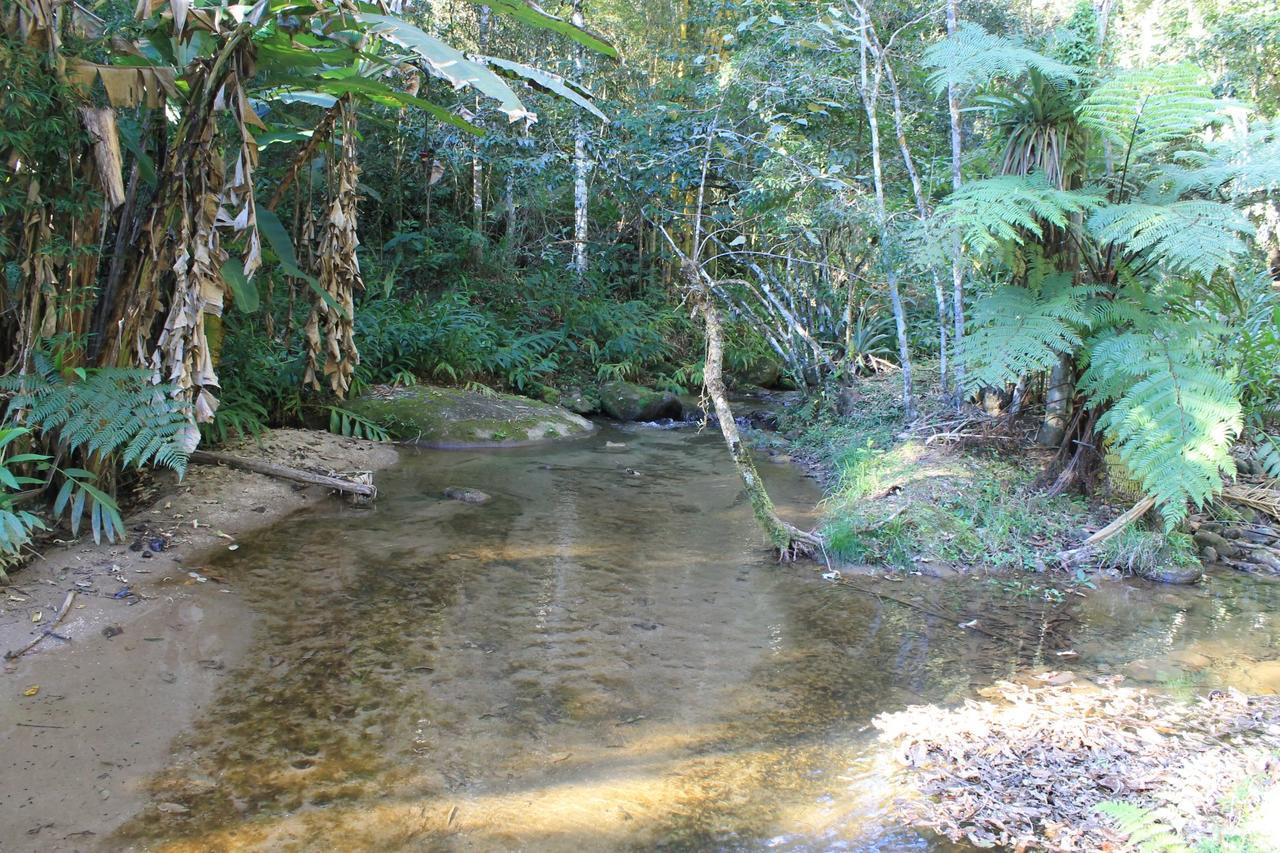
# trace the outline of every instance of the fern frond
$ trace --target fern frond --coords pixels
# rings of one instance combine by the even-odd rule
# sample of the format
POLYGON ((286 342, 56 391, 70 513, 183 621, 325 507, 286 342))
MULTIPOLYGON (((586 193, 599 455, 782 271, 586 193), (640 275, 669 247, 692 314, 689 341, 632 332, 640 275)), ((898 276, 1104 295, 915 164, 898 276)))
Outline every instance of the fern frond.
POLYGON ((959 236, 967 248, 980 255, 1006 243, 1023 243, 1027 238, 1038 239, 1043 235, 1043 224, 1066 228, 1073 215, 1085 213, 1101 204, 1100 197, 1080 191, 1056 189, 1040 173, 1026 176, 1003 175, 968 183, 948 197, 937 209, 933 218, 943 229, 959 236))
POLYGON ((1194 65, 1182 64, 1127 71, 1096 87, 1080 107, 1080 121, 1120 148, 1129 163, 1140 163, 1156 151, 1185 138, 1218 119, 1223 105, 1212 96, 1203 71, 1194 65))
POLYGON ((141 369, 113 368, 74 371, 69 379, 61 373, 46 356, 36 355, 34 372, 0 378, 0 390, 12 393, 6 418, 52 437, 70 452, 83 454, 84 458, 103 458, 119 453, 123 466, 153 464, 184 473, 187 454, 184 438, 190 422, 186 405, 173 398, 168 387, 151 384, 151 372, 141 369))
POLYGON ((1200 506, 1221 490, 1223 478, 1235 472, 1229 451, 1243 424, 1243 412, 1233 370, 1226 370, 1213 358, 1214 337, 1202 322, 1172 323, 1166 319, 1137 330, 1107 333, 1094 340, 1089 350, 1089 365, 1080 383, 1095 405, 1111 404, 1099 421, 1119 458, 1157 504, 1169 529, 1186 515, 1188 503, 1200 506))
POLYGON ((1176 164, 1166 169, 1166 179, 1176 193, 1221 191, 1230 198, 1239 199, 1280 189, 1280 118, 1256 122, 1244 129, 1204 144, 1203 148, 1177 152, 1174 156, 1176 164))
POLYGON ((976 303, 973 310, 973 326, 960 345, 959 358, 966 367, 965 380, 968 390, 989 386, 1000 387, 1021 377, 1047 370, 1055 364, 1061 354, 1076 351, 1082 344, 1082 331, 1091 324, 1093 317, 1088 308, 1088 299, 1099 291, 1098 286, 1072 286, 1070 276, 1061 274, 1048 277, 1039 288, 1010 286, 1002 287, 976 303))
POLYGON ((929 47, 922 56, 925 65, 935 70, 928 76, 928 84, 940 93, 951 84, 963 90, 977 89, 997 79, 1012 79, 1032 70, 1055 81, 1072 82, 1078 79, 1079 73, 1075 67, 1031 50, 1008 38, 990 33, 977 24, 967 22, 961 24, 953 34, 929 47))
POLYGON ((1211 201, 1189 200, 1165 205, 1138 203, 1119 204, 1097 210, 1090 218, 1089 225, 1101 243, 1115 243, 1131 258, 1143 257, 1166 267, 1170 272, 1195 275, 1207 281, 1220 269, 1230 269, 1237 258, 1248 251, 1247 239, 1255 231, 1247 218, 1232 206, 1211 201))
POLYGON ((1149 811, 1129 803, 1118 801, 1107 801, 1097 805, 1097 810, 1113 820, 1130 845, 1141 853, 1189 853, 1191 848, 1164 822, 1165 815, 1158 811, 1149 811))

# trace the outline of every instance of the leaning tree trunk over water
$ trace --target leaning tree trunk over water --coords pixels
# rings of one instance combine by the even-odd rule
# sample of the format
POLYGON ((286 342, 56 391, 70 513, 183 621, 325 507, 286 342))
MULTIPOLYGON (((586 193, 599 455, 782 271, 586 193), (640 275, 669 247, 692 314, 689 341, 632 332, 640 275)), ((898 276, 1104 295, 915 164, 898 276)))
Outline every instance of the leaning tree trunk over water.
POLYGON ((823 547, 823 539, 816 534, 799 530, 778 516, 748 449, 741 439, 729 402, 723 379, 723 330, 714 296, 703 280, 703 273, 692 260, 685 258, 682 263, 682 273, 696 308, 704 321, 706 337, 706 353, 704 367, 704 387, 714 406, 718 423, 734 464, 745 486, 756 518, 771 545, 777 549, 783 561, 811 555, 823 547))

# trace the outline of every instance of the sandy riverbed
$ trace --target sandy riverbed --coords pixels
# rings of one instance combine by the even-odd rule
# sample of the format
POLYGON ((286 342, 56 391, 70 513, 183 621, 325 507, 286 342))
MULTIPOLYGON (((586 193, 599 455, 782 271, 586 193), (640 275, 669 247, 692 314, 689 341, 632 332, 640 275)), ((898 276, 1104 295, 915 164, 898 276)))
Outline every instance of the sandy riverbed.
MULTIPOLYGON (((11 586, 0 590, 0 651, 20 649, 52 623, 69 590, 77 592, 69 612, 52 635, 19 659, 6 661, 0 681, 0 734, 4 741, 5 768, 0 778, 0 845, 8 852, 96 849, 107 835, 147 802, 146 780, 167 761, 172 738, 192 724, 233 665, 245 654, 252 639, 255 618, 235 587, 204 575, 201 561, 216 550, 235 546, 237 537, 273 523, 303 507, 332 498, 326 491, 220 467, 193 466, 183 481, 166 488, 151 507, 128 518, 130 541, 97 545, 88 540, 48 549, 43 558, 13 574, 11 586), (151 542, 163 543, 163 550, 152 550, 151 542)), ((278 430, 232 450, 237 454, 328 473, 380 470, 394 464, 399 454, 391 446, 302 430, 278 430)))

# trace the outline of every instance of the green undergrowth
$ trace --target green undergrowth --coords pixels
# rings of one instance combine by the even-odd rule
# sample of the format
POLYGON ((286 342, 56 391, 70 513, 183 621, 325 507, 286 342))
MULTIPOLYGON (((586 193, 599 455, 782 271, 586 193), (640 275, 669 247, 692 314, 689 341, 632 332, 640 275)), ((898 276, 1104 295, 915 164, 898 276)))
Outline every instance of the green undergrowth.
MULTIPOLYGON (((1036 485, 1039 461, 989 448, 965 449, 904 434, 897 373, 863 379, 846 391, 828 391, 791 414, 783 424, 793 454, 810 460, 826 472, 827 492, 823 530, 831 555, 847 562, 905 570, 1043 571, 1054 553, 1078 539, 1090 514, 1085 500, 1072 496, 1046 497, 1036 485)), ((922 405, 939 407, 925 418, 942 415, 936 388, 922 396, 922 405)), ((937 375, 928 364, 919 370, 923 391, 937 375)))

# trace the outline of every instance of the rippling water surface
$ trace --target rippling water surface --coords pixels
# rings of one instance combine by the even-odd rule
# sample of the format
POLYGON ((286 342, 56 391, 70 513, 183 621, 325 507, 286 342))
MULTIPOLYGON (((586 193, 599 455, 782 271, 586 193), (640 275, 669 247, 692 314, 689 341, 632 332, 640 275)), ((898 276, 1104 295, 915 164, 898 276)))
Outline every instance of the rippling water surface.
MULTIPOLYGON (((241 848, 323 850, 611 850, 622 849, 943 850, 951 848, 886 820, 888 762, 869 725, 875 714, 911 704, 960 701, 989 681, 1045 667, 1125 674, 1132 680, 1189 691, 1230 682, 1263 690, 1278 645, 1277 588, 1249 578, 1218 578, 1196 591, 1122 585, 1052 604, 1035 585, 972 580, 896 583, 859 579, 879 596, 824 582, 810 566, 777 566, 764 551, 719 437, 686 430, 606 430, 588 439, 506 452, 413 452, 383 480, 375 509, 319 508, 244 542, 215 566, 264 618, 252 653, 199 725, 175 744, 171 767, 151 784, 155 804, 115 839, 122 845, 178 850, 241 848), (494 498, 480 507, 441 499, 447 485, 482 489, 494 498)), ((792 468, 767 465, 771 488, 784 516, 809 524, 820 492, 792 468)))

